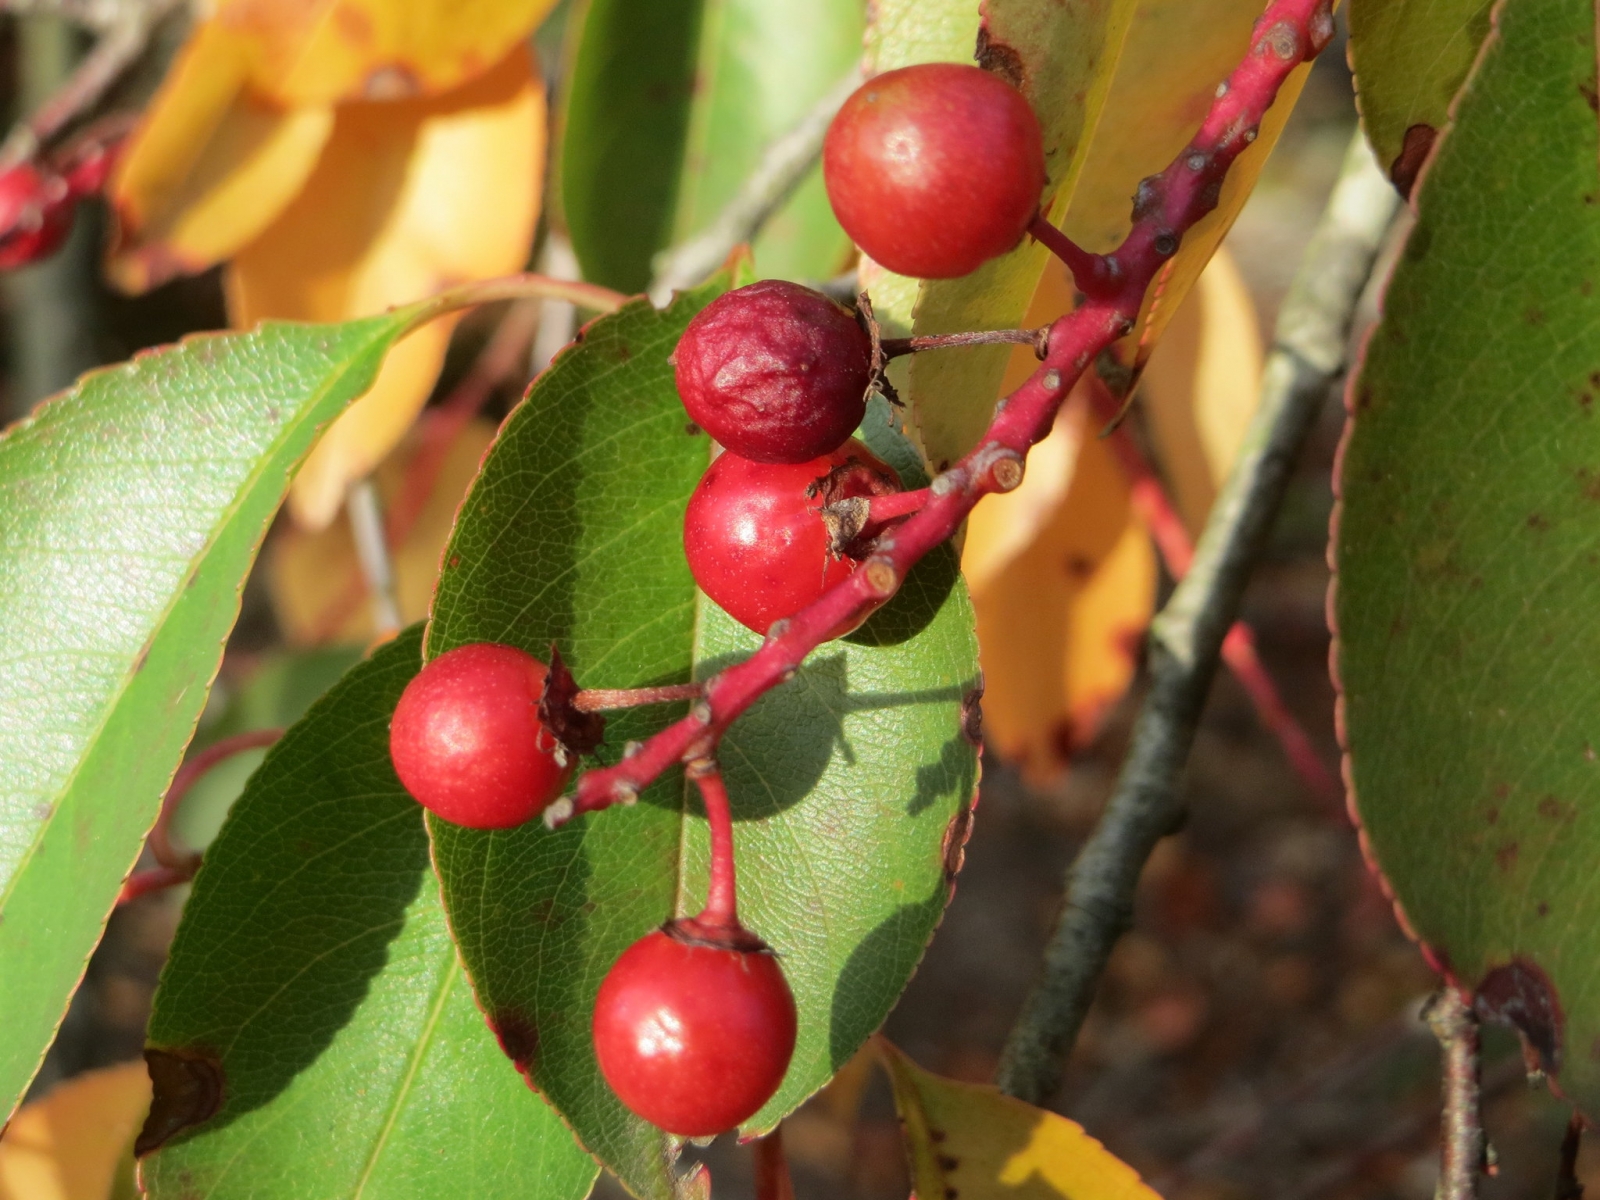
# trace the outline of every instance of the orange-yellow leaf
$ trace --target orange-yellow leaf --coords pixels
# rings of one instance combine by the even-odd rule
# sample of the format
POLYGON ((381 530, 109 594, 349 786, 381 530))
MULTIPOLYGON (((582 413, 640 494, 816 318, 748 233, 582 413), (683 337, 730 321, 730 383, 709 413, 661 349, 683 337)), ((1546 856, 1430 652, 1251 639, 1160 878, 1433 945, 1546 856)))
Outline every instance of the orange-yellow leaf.
MULTIPOLYGON (((1157 567, 1151 543, 1131 507, 1127 482, 1077 394, 1067 404, 1050 435, 1032 450, 1022 485, 1013 492, 985 497, 969 518, 961 560, 975 609, 986 690, 983 705, 986 744, 1037 779, 1046 778, 1064 766, 1067 754, 1090 739, 1134 676, 1137 644, 1153 613, 1157 567)), ((1071 307, 1071 288, 1063 269, 1047 268, 1028 312, 1029 325, 1044 324, 1071 307)), ((1007 368, 1003 388, 1015 388, 1038 363, 1030 348, 1018 348, 1007 368)))
MULTIPOLYGON (((230 311, 235 325, 246 327, 265 317, 339 322, 429 295, 446 286, 518 271, 526 261, 538 212, 545 140, 544 91, 529 54, 520 47, 494 69, 455 91, 427 99, 342 105, 320 164, 299 194, 266 231, 234 259, 229 276, 230 311)), ((312 529, 326 526, 337 512, 349 483, 371 471, 396 445, 433 389, 453 321, 448 318, 418 329, 392 351, 371 390, 334 425, 312 452, 290 492, 289 510, 296 521, 312 529)))
POLYGON ((1073 1121, 1000 1094, 994 1087, 950 1081, 923 1070, 881 1037, 877 1043, 892 1084, 907 1143, 915 1194, 924 1197, 959 1197, 963 1200, 1159 1200, 1157 1194, 1140 1180, 1139 1175, 1073 1121))
POLYGON ((222 0, 215 19, 239 44, 253 87, 283 104, 296 106, 356 99, 381 100, 439 94, 483 74, 529 36, 555 4, 555 0, 222 0))
MULTIPOLYGON (((362 583, 348 521, 341 520, 315 533, 287 526, 268 544, 267 580, 276 616, 287 640, 295 646, 369 642, 375 634, 371 600, 362 583)), ((495 425, 485 420, 474 420, 458 434, 445 455, 432 488, 401 544, 392 553, 398 603, 403 624, 426 617, 444 548, 458 507, 495 432, 495 425)), ((418 459, 421 427, 377 469, 374 479, 386 513, 409 501, 408 488, 420 485, 413 469, 418 459)))
POLYGON ((1222 247, 1209 263, 1186 302, 1179 307, 1141 378, 1141 412, 1177 507, 1191 536, 1198 536, 1219 487, 1233 464, 1256 406, 1263 356, 1259 319, 1252 298, 1230 254, 1222 247))
POLYGON ((0 1200, 107 1200, 120 1170, 131 1170, 131 1143, 150 1104, 150 1082, 144 1063, 138 1062, 86 1073, 56 1087, 47 1096, 20 1109, 0 1139, 0 1200))
POLYGON ((115 285, 129 292, 141 292, 176 275, 200 271, 228 257, 261 233, 293 198, 310 175, 333 128, 333 111, 326 105, 287 109, 251 93, 246 86, 246 65, 235 43, 208 22, 201 24, 176 59, 128 147, 107 193, 117 221, 106 272, 115 285))

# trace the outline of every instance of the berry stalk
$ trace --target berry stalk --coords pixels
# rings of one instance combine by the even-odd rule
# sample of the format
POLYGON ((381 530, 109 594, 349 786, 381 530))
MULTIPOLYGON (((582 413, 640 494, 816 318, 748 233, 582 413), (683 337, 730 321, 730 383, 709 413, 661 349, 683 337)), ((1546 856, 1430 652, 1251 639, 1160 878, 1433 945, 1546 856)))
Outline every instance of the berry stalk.
POLYGON ((1134 200, 1133 225, 1120 247, 1103 258, 1104 268, 1079 281, 1085 303, 1050 326, 1044 362, 1023 385, 997 405, 993 422, 975 449, 932 482, 928 504, 880 540, 860 569, 794 617, 774 624, 758 652, 708 681, 705 694, 689 716, 660 731, 619 764, 584 773, 571 800, 550 806, 545 815, 550 824, 636 798, 641 790, 676 763, 711 755, 722 734, 758 697, 792 676, 812 649, 891 598, 914 563, 949 538, 983 495, 1011 490, 1021 482, 1026 451, 1045 437, 1067 392, 1100 353, 1133 329, 1146 290, 1177 250, 1184 234, 1217 205, 1226 171, 1256 137, 1260 121, 1291 71, 1324 49, 1334 31, 1330 0, 1274 0, 1257 22, 1247 56, 1222 85, 1194 139, 1164 171, 1141 182, 1134 200))
POLYGON ((697 925, 730 930, 738 930, 734 843, 730 803, 724 781, 715 761, 699 759, 689 765, 688 773, 698 786, 705 807, 711 842, 707 903, 695 921, 697 925))

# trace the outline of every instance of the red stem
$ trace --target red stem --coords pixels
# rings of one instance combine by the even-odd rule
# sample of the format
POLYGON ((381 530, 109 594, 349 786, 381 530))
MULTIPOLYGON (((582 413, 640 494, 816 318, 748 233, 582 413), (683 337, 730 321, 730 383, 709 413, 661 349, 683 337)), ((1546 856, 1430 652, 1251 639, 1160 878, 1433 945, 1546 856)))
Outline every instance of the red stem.
POLYGON ((189 882, 195 873, 192 869, 160 866, 132 873, 125 881, 116 901, 117 906, 128 904, 148 894, 163 890, 189 882))
MULTIPOLYGON (((1288 709, 1257 652, 1253 631, 1241 620, 1231 627, 1222 644, 1222 659, 1246 691, 1263 726, 1275 737, 1294 770, 1329 811, 1345 819, 1344 792, 1317 752, 1308 734, 1288 709)), ((1148 530, 1172 578, 1183 579, 1193 560, 1193 542, 1161 481, 1126 427, 1116 427, 1105 437, 1129 483, 1131 503, 1148 530)), ((1099 420, 1111 420, 1120 407, 1105 385, 1096 379, 1090 388, 1091 405, 1099 420)))
POLYGON ((573 707, 581 712, 597 712, 696 699, 704 690, 700 683, 630 689, 589 689, 578 691, 572 700, 573 707))
POLYGON ((862 567, 794 617, 774 625, 757 653, 713 677, 690 715, 660 731, 619 764, 586 772, 576 786, 574 812, 592 811, 630 800, 675 763, 711 755, 721 734, 760 696, 789 677, 831 632, 876 609, 894 594, 913 565, 952 534, 982 496, 1016 486, 1027 450, 1048 434, 1063 398, 1100 352, 1133 329, 1146 289, 1176 252, 1183 234, 1216 206, 1226 170, 1255 137, 1261 119, 1290 72, 1325 47, 1334 30, 1329 0, 1273 0, 1256 25, 1248 55, 1225 82, 1190 145, 1160 174, 1142 181, 1135 198, 1133 228, 1096 278, 1078 280, 1086 301, 1049 327, 1046 358, 1025 383, 997 405, 994 417, 980 444, 932 483, 927 504, 878 543, 862 567))
POLYGON ((185 795, 199 780, 217 765, 239 753, 273 744, 282 734, 282 729, 266 729, 246 732, 221 739, 187 759, 177 771, 163 801, 158 817, 147 838, 147 845, 156 861, 164 868, 176 871, 186 871, 191 878, 201 859, 199 853, 179 848, 171 836, 171 824, 185 795))
POLYGON ((863 536, 889 522, 916 513, 928 503, 932 494, 929 488, 919 489, 869 497, 867 518, 863 530, 863 536))
POLYGON ((1109 266, 1109 257, 1092 254, 1080 247, 1061 231, 1049 223, 1042 213, 1036 213, 1028 228, 1028 234, 1048 249, 1070 269, 1078 289, 1088 295, 1095 287, 1104 287, 1109 266))
POLYGON ((730 805, 724 781, 716 764, 707 760, 701 760, 691 766, 690 772, 699 788, 705 807, 711 842, 708 890, 705 908, 695 920, 700 925, 723 929, 738 929, 734 843, 730 805))
POLYGON ((794 1189, 782 1142, 782 1128, 781 1124, 767 1136, 756 1141, 753 1146, 755 1194, 756 1200, 794 1200, 794 1189))

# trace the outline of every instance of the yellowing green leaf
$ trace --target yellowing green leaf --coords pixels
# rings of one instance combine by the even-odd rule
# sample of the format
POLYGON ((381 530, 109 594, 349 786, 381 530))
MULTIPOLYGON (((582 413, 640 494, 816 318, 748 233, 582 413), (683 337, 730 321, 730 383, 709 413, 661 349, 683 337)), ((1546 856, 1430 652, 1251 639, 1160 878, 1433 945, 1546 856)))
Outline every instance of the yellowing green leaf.
POLYGON ((131 1144, 150 1103, 151 1084, 143 1061, 86 1073, 59 1085, 41 1099, 21 1108, 0 1137, 0 1200, 107 1200, 119 1173, 131 1176, 131 1144))
POLYGON ((294 197, 313 170, 333 127, 333 111, 326 105, 287 110, 250 93, 246 86, 246 65, 235 44, 211 23, 204 23, 178 55, 129 145, 107 192, 117 223, 106 271, 114 284, 128 292, 141 292, 176 275, 201 271, 228 257, 259 235, 294 197))
MULTIPOLYGON (((525 265, 539 208, 545 129, 544 89, 529 54, 520 47, 489 72, 450 93, 425 99, 341 105, 321 162, 295 199, 265 232, 234 259, 229 277, 230 314, 242 328, 268 317, 330 322, 382 311, 393 305, 419 299, 452 284, 511 273, 525 265)), ((372 389, 323 437, 296 481, 290 497, 290 515, 307 528, 324 528, 337 512, 349 483, 371 471, 396 445, 430 394, 443 359, 451 322, 447 319, 418 330, 394 349, 372 389)))
POLYGON ((1263 358, 1259 319, 1248 290, 1230 254, 1223 248, 1211 259, 1186 303, 1181 304, 1141 379, 1141 411, 1176 506, 1191 536, 1198 536, 1215 495, 1230 470, 1256 405, 1263 358))
POLYGON ((322 104, 351 99, 382 100, 436 94, 459 86, 484 73, 530 34, 554 5, 556 0, 222 0, 215 20, 238 44, 254 88, 284 105, 322 104))
POLYGON ((1073 1121, 999 1093, 994 1087, 948 1081, 922 1069, 881 1037, 877 1043, 892 1084, 907 1143, 915 1194, 924 1197, 958 1197, 970 1200, 1158 1200, 1157 1194, 1140 1180, 1139 1175, 1073 1121))

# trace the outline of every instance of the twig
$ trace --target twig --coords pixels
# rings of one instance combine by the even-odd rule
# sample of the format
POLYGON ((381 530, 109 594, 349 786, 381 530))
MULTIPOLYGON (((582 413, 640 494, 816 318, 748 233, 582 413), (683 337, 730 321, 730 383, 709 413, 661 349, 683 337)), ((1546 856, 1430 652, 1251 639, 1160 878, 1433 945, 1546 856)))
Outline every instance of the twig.
POLYGON ((156 821, 147 838, 147 844, 152 856, 162 868, 192 874, 199 865, 200 855, 196 852, 180 848, 172 838, 171 826, 182 801, 193 786, 220 763, 242 752, 271 745, 281 736, 282 730, 276 728, 250 731, 221 739, 189 757, 177 771, 165 795, 156 821))
POLYGON ((1440 1145, 1441 1174, 1434 1200, 1475 1200, 1478 1194, 1477 1181, 1484 1164, 1485 1142, 1481 1116, 1481 1041, 1476 1014, 1455 986, 1447 986, 1431 999, 1423 1015, 1443 1050, 1442 1076, 1443 1108, 1440 1145))
MULTIPOLYGON (((928 504, 878 540, 858 569, 814 603, 768 630, 763 646, 748 659, 715 675, 688 717, 668 726, 615 766, 587 771, 579 780, 574 794, 548 807, 544 819, 554 827, 576 814, 636 800, 640 792, 673 764, 710 756, 723 733, 760 696, 792 676, 810 652, 840 628, 850 628, 894 595, 912 567, 928 552, 947 541, 983 495, 1012 490, 1021 482, 1026 451, 1048 435, 1064 397, 1098 354, 1132 328, 1148 285, 1178 249, 1183 234, 1216 205, 1222 180, 1234 160, 1253 140, 1260 121, 1289 72, 1324 48, 1334 32, 1329 0, 1274 0, 1257 26, 1250 51, 1219 93, 1190 144, 1164 172, 1141 183, 1132 228, 1121 246, 1108 256, 1107 285, 1085 295, 1084 303, 1049 327, 1046 359, 1022 386, 998 403, 988 430, 975 448, 931 483, 928 504)), ((1208 589, 1219 570, 1203 542, 1193 577, 1208 589)), ((1238 503, 1223 493, 1213 522, 1231 526, 1226 516, 1238 503)), ((1232 616, 1227 614, 1214 634, 1218 644, 1232 616)), ((1326 387, 1327 373, 1318 371, 1318 398, 1326 387)), ((1223 601, 1231 615, 1238 586, 1223 601)), ((1341 361, 1342 341, 1327 369, 1341 361)), ((1243 462, 1262 457, 1247 450, 1243 462)))
POLYGON ((885 359, 929 350, 993 344, 1032 344, 1039 350, 1039 357, 1044 358, 1043 336, 1045 329, 1030 330, 1005 330, 981 331, 887 339, 880 341, 885 359))
POLYGON ((760 161, 735 194, 704 231, 657 255, 650 297, 658 305, 665 304, 674 292, 697 284, 722 264, 734 247, 749 241, 806 177, 819 156, 829 123, 847 98, 862 83, 863 75, 856 67, 834 85, 813 106, 792 130, 767 145, 760 161))
MULTIPOLYGON (((1136 722, 1127 759, 1103 817, 1068 872, 1064 910, 1045 953, 1042 974, 1009 1036, 997 1075, 1001 1090, 1032 1103, 1044 1103, 1058 1087, 1061 1059, 1076 1037, 1111 949, 1130 920, 1140 870, 1159 839, 1174 828, 1183 810, 1178 784, 1225 636, 1235 620, 1245 583, 1281 501, 1295 459, 1344 361, 1352 315, 1398 201, 1357 133, 1342 172, 1280 313, 1274 347, 1265 366, 1259 405, 1232 473, 1214 504, 1190 570, 1152 626, 1151 687, 1136 722)), ((1258 29, 1273 37, 1275 5, 1258 29)))
POLYGON ((628 689, 588 689, 577 692, 571 703, 579 712, 599 712, 664 703, 674 703, 698 698, 703 690, 699 683, 628 689))
MULTIPOLYGON (((1221 658, 1248 695, 1264 728, 1276 738, 1291 766, 1333 817, 1344 818, 1343 790, 1316 750, 1308 734, 1287 707, 1257 652, 1254 631, 1243 621, 1235 621, 1222 642, 1221 658)), ((1172 579, 1183 580, 1193 561, 1193 542, 1163 484, 1126 427, 1118 425, 1105 438, 1129 483, 1131 503, 1148 530, 1172 579)), ((1099 377, 1089 378, 1091 406, 1099 420, 1113 422, 1120 409, 1119 403, 1099 377)))
POLYGON ((782 1128, 781 1124, 768 1135, 755 1141, 752 1148, 754 1163, 754 1189, 756 1200, 794 1200, 793 1184, 782 1141, 782 1128))
POLYGON ((380 638, 397 633, 402 624, 393 563, 386 535, 381 503, 375 484, 370 476, 357 481, 350 486, 347 497, 347 510, 357 555, 368 593, 372 596, 375 631, 380 638))
POLYGON ((44 103, 17 123, 0 146, 0 170, 36 156, 42 147, 74 121, 88 112, 132 63, 144 53, 154 26, 175 6, 178 0, 149 0, 143 3, 123 3, 116 6, 116 15, 103 26, 103 34, 63 84, 44 103))
POLYGON ((1574 1109, 1561 1145, 1557 1176, 1554 1193, 1554 1200, 1583 1200, 1585 1188, 1578 1175, 1577 1165, 1585 1123, 1581 1114, 1574 1109))

